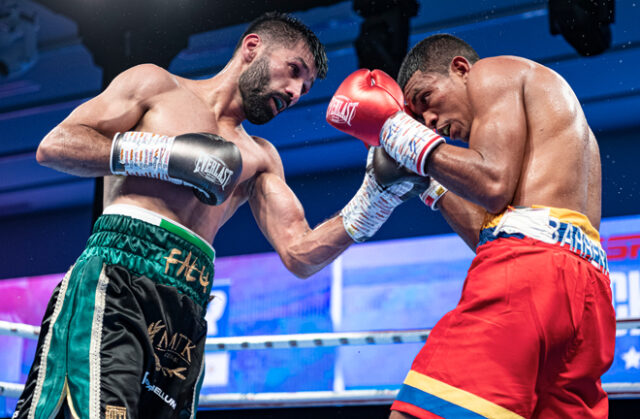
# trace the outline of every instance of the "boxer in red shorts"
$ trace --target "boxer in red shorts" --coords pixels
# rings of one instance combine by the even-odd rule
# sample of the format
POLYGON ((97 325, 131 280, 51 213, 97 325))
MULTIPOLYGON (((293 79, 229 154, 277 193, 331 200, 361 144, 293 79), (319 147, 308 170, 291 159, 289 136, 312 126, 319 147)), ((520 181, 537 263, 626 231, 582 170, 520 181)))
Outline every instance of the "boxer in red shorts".
POLYGON ((412 366, 392 407, 391 418, 608 418, 608 401, 599 379, 613 361, 616 327, 605 251, 600 247, 598 230, 601 216, 601 167, 598 145, 577 99, 567 82, 552 70, 527 59, 510 56, 480 58, 468 44, 452 35, 440 34, 425 38, 410 51, 399 70, 398 83, 380 71, 359 70, 347 78, 337 91, 326 117, 331 124, 373 146, 382 146, 392 159, 413 173, 433 178, 430 188, 438 190, 431 208, 439 209, 452 228, 476 251, 458 306, 438 322, 412 366), (354 110, 347 124, 331 116, 338 105, 349 103, 354 110), (444 137, 465 142, 468 148, 447 144, 444 137))

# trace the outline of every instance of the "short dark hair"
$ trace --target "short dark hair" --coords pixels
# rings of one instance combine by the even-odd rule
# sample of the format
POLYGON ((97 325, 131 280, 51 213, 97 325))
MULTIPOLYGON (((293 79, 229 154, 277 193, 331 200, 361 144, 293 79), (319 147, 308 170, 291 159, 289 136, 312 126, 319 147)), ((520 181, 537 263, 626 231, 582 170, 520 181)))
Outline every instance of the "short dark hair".
POLYGON ((479 60, 477 52, 467 43, 461 39, 449 34, 436 34, 426 38, 413 47, 405 57, 402 63, 399 71, 397 80, 402 90, 416 71, 427 72, 435 72, 448 75, 449 66, 453 58, 457 56, 461 56, 465 58, 472 64, 479 60))
POLYGON ((269 12, 262 15, 251 22, 240 38, 234 50, 234 55, 240 47, 245 37, 249 34, 254 33, 275 43, 285 45, 291 45, 296 43, 301 40, 304 40, 314 58, 314 63, 317 70, 317 77, 321 79, 325 79, 328 69, 328 61, 325 49, 323 45, 309 27, 308 27, 298 19, 286 13, 274 12, 269 12))

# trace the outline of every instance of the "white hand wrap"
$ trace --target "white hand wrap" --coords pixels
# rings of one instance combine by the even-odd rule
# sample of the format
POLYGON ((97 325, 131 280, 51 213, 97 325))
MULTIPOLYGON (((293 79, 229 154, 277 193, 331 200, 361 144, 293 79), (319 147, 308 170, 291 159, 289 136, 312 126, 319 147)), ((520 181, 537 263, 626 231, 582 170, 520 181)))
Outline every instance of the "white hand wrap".
POLYGON ((123 133, 117 133, 114 138, 111 153, 111 172, 117 175, 140 176, 164 180, 175 183, 184 184, 181 180, 170 178, 168 174, 169 150, 171 149, 175 137, 171 137, 145 132, 127 132, 123 133), (113 156, 114 151, 120 154, 118 156, 113 156))
MULTIPOLYGON (((372 170, 367 170, 361 187, 340 213, 343 219, 343 224, 346 231, 355 242, 362 242, 372 237, 389 217, 394 209, 404 201, 401 197, 410 191, 413 187, 413 183, 409 181, 399 182, 384 189, 375 179, 372 170)), ((369 154, 367 167, 371 167, 371 162, 373 155, 371 147, 369 154)))
POLYGON ((380 141, 385 150, 392 158, 405 167, 415 173, 421 176, 426 176, 425 163, 428 156, 439 144, 445 142, 444 138, 414 119, 404 112, 400 111, 387 119, 380 134, 380 141))
POLYGON ((435 211, 439 210, 437 209, 436 204, 441 197, 449 190, 434 179, 432 177, 430 180, 429 186, 420 196, 423 202, 433 210, 435 211))

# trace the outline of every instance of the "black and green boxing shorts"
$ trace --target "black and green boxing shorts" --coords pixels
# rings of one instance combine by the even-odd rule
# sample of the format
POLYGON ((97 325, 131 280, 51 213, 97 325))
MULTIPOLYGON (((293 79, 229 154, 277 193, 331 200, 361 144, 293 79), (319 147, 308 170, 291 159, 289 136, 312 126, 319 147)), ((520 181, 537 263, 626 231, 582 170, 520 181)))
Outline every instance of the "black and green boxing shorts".
POLYGON ((44 418, 68 416, 86 418, 184 418, 195 417, 204 364, 203 360, 207 326, 204 318, 214 275, 214 250, 207 242, 186 228, 140 208, 126 205, 116 205, 107 208, 97 221, 84 251, 54 291, 44 315, 34 361, 13 418, 44 418))

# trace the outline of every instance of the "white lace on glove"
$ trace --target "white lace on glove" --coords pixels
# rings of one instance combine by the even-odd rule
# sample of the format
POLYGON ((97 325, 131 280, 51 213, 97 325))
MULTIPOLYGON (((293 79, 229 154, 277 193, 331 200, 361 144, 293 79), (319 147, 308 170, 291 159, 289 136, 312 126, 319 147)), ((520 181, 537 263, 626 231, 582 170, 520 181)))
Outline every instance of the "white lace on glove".
POLYGON ((425 204, 435 211, 438 211, 436 204, 441 197, 449 190, 434 179, 432 177, 430 180, 429 186, 424 192, 420 194, 420 197, 425 204))
POLYGON ((378 183, 373 175, 372 164, 374 147, 371 147, 367 159, 367 170, 361 187, 340 213, 343 219, 343 224, 346 231, 355 242, 362 242, 372 237, 389 217, 394 209, 403 202, 402 196, 409 192, 414 186, 412 182, 406 181, 391 185, 385 188, 378 183))
POLYGON ((439 144, 445 142, 444 138, 414 119, 406 113, 399 111, 394 115, 387 119, 380 134, 380 141, 386 152, 396 161, 413 172, 421 176, 426 176, 425 163, 428 156, 439 144))
POLYGON ((175 138, 146 132, 126 132, 124 133, 117 133, 114 138, 114 142, 111 151, 111 173, 118 175, 129 175, 140 176, 172 181, 178 183, 174 180, 169 178, 168 171, 169 151, 175 138), (119 153, 115 157, 113 153, 119 153))

